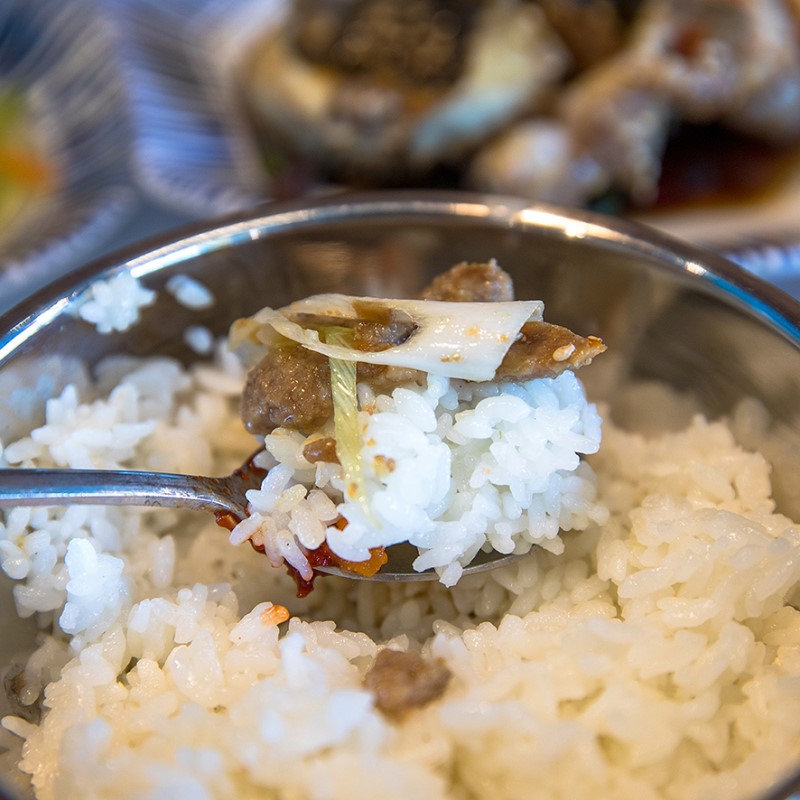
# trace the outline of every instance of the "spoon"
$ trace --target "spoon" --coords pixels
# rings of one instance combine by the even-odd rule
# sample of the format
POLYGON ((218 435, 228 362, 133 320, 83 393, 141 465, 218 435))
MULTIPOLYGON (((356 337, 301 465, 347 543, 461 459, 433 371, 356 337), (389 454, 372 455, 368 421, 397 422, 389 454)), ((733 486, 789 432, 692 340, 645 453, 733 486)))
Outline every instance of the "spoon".
MULTIPOLYGON (((248 515, 247 490, 260 488, 266 471, 254 465, 252 455, 243 465, 227 476, 213 477, 141 471, 13 468, 0 469, 0 508, 23 506, 84 505, 120 505, 181 508, 212 512, 219 524, 230 529, 248 515)), ((329 566, 315 566, 314 571, 354 579, 388 581, 414 581, 439 579, 433 569, 418 573, 411 565, 419 553, 411 544, 402 543, 387 548, 388 562, 370 578, 329 566)), ((520 556, 480 551, 464 570, 464 575, 478 573, 504 565, 520 556)))

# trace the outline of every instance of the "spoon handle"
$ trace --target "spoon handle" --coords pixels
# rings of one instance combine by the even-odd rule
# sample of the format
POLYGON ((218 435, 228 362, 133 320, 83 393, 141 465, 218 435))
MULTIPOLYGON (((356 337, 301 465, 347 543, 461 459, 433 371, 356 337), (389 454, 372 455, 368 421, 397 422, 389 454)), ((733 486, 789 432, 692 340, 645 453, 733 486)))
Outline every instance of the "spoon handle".
POLYGON ((216 512, 230 510, 230 501, 225 500, 223 479, 166 473, 113 470, 33 469, 0 469, 0 507, 86 504, 99 505, 126 505, 160 507, 178 507, 216 512))
MULTIPOLYGON (((260 472, 252 469, 252 459, 231 476, 213 477, 139 471, 12 468, 0 469, 0 509, 24 506, 117 505, 160 507, 178 507, 213 512, 220 524, 228 528, 247 515, 247 489, 256 487, 260 482, 260 472)), ((434 571, 417 572, 412 565, 419 552, 409 544, 403 543, 389 548, 389 561, 375 576, 365 577, 330 566, 315 567, 318 571, 353 579, 385 581, 409 581, 432 580, 437 577, 434 571)), ((480 552, 464 570, 465 575, 490 569, 509 563, 520 556, 501 554, 494 551, 488 553, 480 552)))

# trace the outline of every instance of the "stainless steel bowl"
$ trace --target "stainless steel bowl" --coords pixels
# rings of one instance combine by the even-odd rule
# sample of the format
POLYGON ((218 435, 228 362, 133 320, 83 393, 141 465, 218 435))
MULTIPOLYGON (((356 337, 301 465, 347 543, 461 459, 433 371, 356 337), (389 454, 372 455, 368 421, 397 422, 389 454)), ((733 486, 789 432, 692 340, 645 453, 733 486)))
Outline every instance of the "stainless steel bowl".
MULTIPOLYGON (((185 326, 203 324, 222 336, 234 318, 316 292, 337 291, 355 294, 414 295, 434 274, 458 261, 496 259, 514 278, 518 296, 545 299, 548 320, 605 338, 610 352, 585 374, 594 398, 608 400, 614 415, 650 425, 646 407, 631 408, 625 397, 631 382, 658 378, 697 396, 710 416, 725 414, 746 396, 760 399, 774 419, 768 440, 759 443, 773 462, 777 496, 783 512, 800 520, 800 401, 800 304, 725 260, 639 226, 582 212, 567 212, 510 198, 416 192, 336 195, 308 204, 270 206, 250 214, 186 230, 88 266, 40 292, 28 302, 0 318, 0 438, 5 441, 40 417, 45 396, 110 352, 136 355, 167 354, 190 360, 196 357, 182 342, 185 326), (124 334, 102 336, 72 314, 78 297, 93 280, 128 270, 150 287, 161 290, 172 275, 184 273, 203 281, 216 295, 215 306, 202 310, 186 309, 164 290, 138 325, 124 334)), ((0 669, 32 638, 32 625, 15 618, 8 579, 2 578, 0 609, 0 669)), ((787 797, 800 786, 800 771, 783 786, 766 789, 764 798, 787 797)))

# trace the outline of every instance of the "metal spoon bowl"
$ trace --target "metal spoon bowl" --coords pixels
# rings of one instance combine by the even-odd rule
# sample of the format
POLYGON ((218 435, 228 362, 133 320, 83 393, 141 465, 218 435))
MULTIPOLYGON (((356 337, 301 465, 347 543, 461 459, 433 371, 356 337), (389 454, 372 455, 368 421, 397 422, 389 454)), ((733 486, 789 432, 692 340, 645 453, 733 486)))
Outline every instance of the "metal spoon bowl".
MULTIPOLYGON (((255 453, 230 475, 215 477, 143 471, 9 468, 0 470, 0 509, 19 506, 88 505, 114 505, 179 508, 211 512, 221 526, 229 528, 248 516, 247 490, 259 488, 266 472, 254 464, 255 453)), ((374 576, 368 577, 331 566, 314 566, 315 571, 352 579, 386 581, 422 581, 439 579, 434 570, 416 571, 412 565, 419 552, 411 544, 403 543, 387 548, 388 561, 374 576)), ((519 557, 491 551, 479 553, 464 570, 465 575, 481 572, 504 565, 519 557)))

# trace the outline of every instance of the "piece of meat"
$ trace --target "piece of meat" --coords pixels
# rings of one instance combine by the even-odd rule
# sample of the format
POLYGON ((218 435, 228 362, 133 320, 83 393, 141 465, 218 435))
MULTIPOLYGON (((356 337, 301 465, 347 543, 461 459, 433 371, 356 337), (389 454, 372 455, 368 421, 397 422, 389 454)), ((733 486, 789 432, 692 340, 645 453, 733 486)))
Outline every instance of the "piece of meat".
POLYGON ((453 673, 441 661, 425 659, 415 651, 404 652, 386 648, 379 652, 372 666, 365 676, 364 681, 365 687, 373 693, 376 707, 389 716, 400 717, 415 709, 421 708, 440 697, 446 689, 453 673))
POLYGON ((468 32, 473 28, 482 0, 417 0, 411 3, 386 2, 382 0, 295 0, 289 24, 297 49, 309 62, 340 70, 346 74, 382 75, 385 82, 391 81, 403 84, 448 84, 453 82, 461 71, 468 32))
POLYGON ((286 345, 270 348, 260 362, 248 372, 242 395, 240 413, 246 428, 253 434, 268 434, 278 427, 285 427, 309 433, 319 428, 333 413, 328 358, 299 346, 286 345))
POLYGON ((495 381, 524 381, 536 378, 553 378, 568 370, 575 370, 590 363, 594 357, 607 349, 601 340, 594 336, 582 337, 563 327, 542 321, 535 321, 524 324, 519 336, 512 345, 495 373, 495 381))
MULTIPOLYGON (((317 430, 333 413, 328 358, 300 346, 286 345, 270 348, 262 360, 248 372, 242 396, 240 414, 250 433, 266 435, 280 426, 308 433, 317 430)), ((370 305, 367 318, 356 321, 298 313, 294 318, 299 324, 321 327, 338 325, 352 327, 354 348, 364 351, 377 351, 401 344, 411 335, 415 326, 406 315, 392 309, 378 316, 370 305)), ((414 379, 419 373, 414 370, 362 363, 357 365, 358 380, 369 382, 377 391, 391 390, 399 384, 414 379)))
POLYGON ((566 74, 571 59, 567 48, 534 3, 503 0, 414 0, 405 4, 394 0, 296 0, 284 4, 288 13, 252 46, 241 71, 241 90, 247 116, 269 153, 279 149, 324 175, 359 185, 406 183, 428 175, 443 164, 456 163, 520 115, 549 101, 550 88, 566 74))
POLYGON ((485 263, 462 262, 436 277, 421 293, 421 299, 458 302, 506 302, 514 300, 514 291, 511 277, 493 261, 485 263))
MULTIPOLYGON (((257 435, 267 435, 279 426, 309 434, 319 429, 333 414, 329 365, 326 357, 298 346, 269 350, 262 360, 248 372, 240 403, 240 415, 248 431, 257 435)), ((379 394, 389 393, 399 385, 418 379, 421 373, 411 369, 373 364, 359 363, 357 367, 358 381, 367 383, 379 394)), ((327 460, 334 464, 333 459, 319 457, 315 460, 327 460)))
POLYGON ((314 464, 318 462, 333 463, 340 463, 336 449, 336 440, 332 437, 321 437, 310 441, 304 445, 302 453, 303 457, 310 463, 314 464))
MULTIPOLYGON (((496 379, 504 381, 522 381, 542 377, 555 377, 568 369, 576 369, 592 362, 593 357, 605 351, 606 347, 598 337, 584 338, 563 327, 540 321, 526 323, 496 372, 496 379)), ((457 265, 438 276, 422 292, 422 299, 462 302, 497 302, 514 300, 513 282, 510 276, 493 261, 485 263, 465 262, 457 265)))
POLYGON ((373 304, 360 302, 355 299, 353 306, 358 318, 340 316, 333 314, 320 314, 305 312, 296 312, 288 314, 288 318, 305 328, 321 330, 327 327, 347 328, 352 331, 354 348, 365 352, 374 351, 381 351, 393 346, 398 346, 407 340, 417 327, 408 314, 393 308, 380 308, 373 304))
POLYGON ((354 348, 363 351, 381 351, 391 347, 401 345, 412 335, 416 328, 415 323, 407 314, 396 309, 389 309, 377 308, 372 304, 354 301, 354 309, 361 317, 354 327, 353 340, 354 348))

